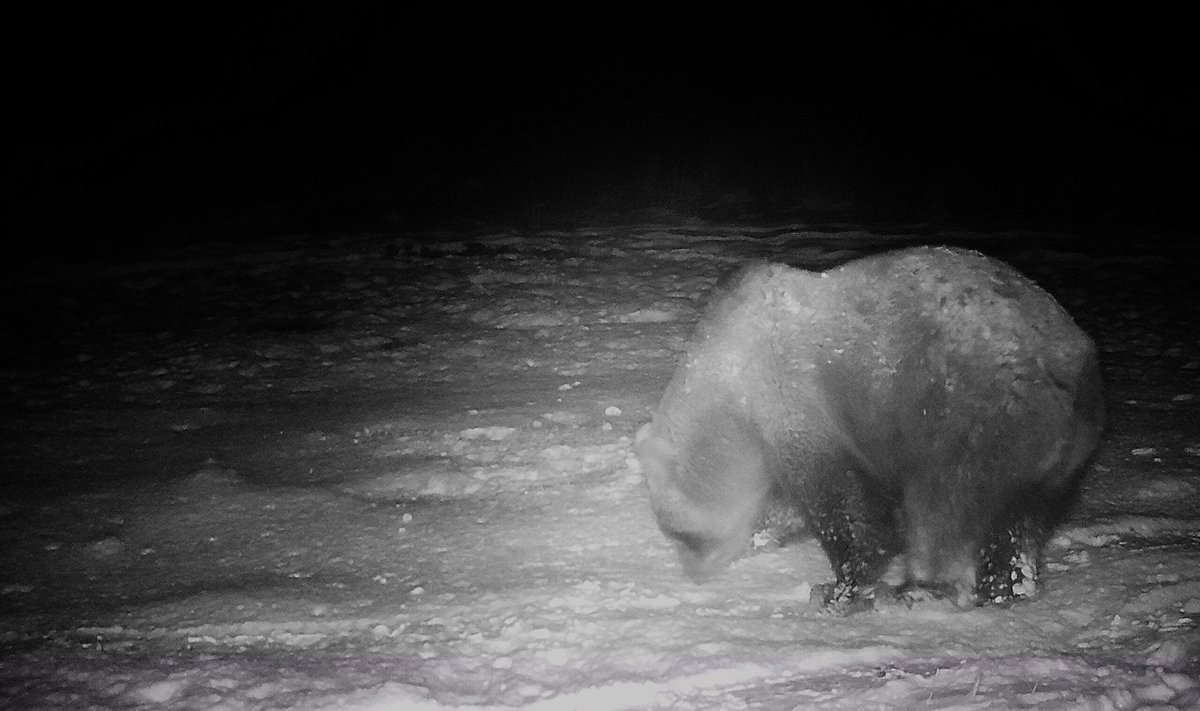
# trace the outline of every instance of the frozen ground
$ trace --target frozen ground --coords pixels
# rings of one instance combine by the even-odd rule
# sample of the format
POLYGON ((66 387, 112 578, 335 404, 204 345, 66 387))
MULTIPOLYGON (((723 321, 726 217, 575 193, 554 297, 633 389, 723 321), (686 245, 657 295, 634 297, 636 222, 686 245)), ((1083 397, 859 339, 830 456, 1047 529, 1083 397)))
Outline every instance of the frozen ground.
POLYGON ((852 229, 646 226, 565 233, 447 235, 417 240, 378 235, 280 241, 252 252, 219 246, 148 257, 144 264, 16 273, 4 284, 0 462, 0 706, 13 708, 438 709, 523 705, 541 709, 1200 708, 1200 348, 1196 254, 1178 251, 1083 253, 1081 244, 1049 235, 883 235, 852 229), (974 244, 1017 265, 1055 294, 1102 345, 1111 424, 1082 486, 1080 503, 1048 549, 1044 597, 1014 608, 952 612, 937 602, 838 619, 808 604, 808 589, 832 576, 813 540, 759 548, 705 587, 685 582, 654 523, 629 449, 633 432, 649 415, 698 314, 697 301, 733 263, 767 254, 817 268, 886 246, 917 241, 974 244))

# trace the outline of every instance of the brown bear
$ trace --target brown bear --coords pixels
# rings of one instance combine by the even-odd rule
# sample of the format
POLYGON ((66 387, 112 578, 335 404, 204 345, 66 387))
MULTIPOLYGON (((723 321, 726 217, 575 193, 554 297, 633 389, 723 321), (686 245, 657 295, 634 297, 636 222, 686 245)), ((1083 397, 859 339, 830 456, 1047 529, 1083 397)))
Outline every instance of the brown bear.
POLYGON ((660 528, 674 542, 686 575, 698 582, 713 577, 744 550, 768 503, 794 507, 829 556, 837 582, 823 588, 823 602, 834 612, 861 608, 891 560, 902 553, 907 591, 947 595, 959 605, 1007 601, 1035 594, 1039 553, 1074 478, 1094 448, 1102 427, 1104 406, 1095 345, 1052 297, 1006 264, 969 250, 919 246, 868 257, 819 273, 763 261, 743 268, 717 288, 651 422, 638 431, 635 447, 660 528))

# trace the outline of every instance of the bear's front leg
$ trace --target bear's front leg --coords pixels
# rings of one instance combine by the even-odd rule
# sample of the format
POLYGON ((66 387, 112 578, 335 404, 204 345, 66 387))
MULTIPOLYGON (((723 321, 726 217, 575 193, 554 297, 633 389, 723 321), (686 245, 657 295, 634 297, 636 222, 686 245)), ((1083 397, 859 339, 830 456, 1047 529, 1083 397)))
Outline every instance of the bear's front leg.
POLYGON ((840 454, 818 462, 814 471, 790 471, 788 491, 792 494, 794 503, 803 513, 811 531, 817 538, 830 561, 835 577, 834 583, 814 587, 813 596, 828 612, 844 615, 873 608, 873 599, 865 595, 865 588, 878 580, 890 558, 897 553, 898 537, 895 533, 894 500, 880 487, 868 488, 862 472, 852 457, 840 454))

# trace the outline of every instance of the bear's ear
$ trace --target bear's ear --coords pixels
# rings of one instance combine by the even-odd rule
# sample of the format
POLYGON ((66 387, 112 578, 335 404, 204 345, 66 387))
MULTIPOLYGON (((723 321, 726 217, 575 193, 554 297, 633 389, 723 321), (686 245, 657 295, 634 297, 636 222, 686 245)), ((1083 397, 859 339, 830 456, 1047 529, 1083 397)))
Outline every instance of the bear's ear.
POLYGON ((672 443, 654 432, 653 423, 648 423, 639 429, 635 437, 634 453, 642 470, 642 474, 653 491, 657 491, 670 477, 678 457, 678 450, 672 443))
POLYGON ((674 460, 678 454, 677 448, 668 440, 656 434, 652 423, 647 423, 640 428, 635 436, 634 451, 639 460, 645 463, 644 458, 666 460, 674 460))

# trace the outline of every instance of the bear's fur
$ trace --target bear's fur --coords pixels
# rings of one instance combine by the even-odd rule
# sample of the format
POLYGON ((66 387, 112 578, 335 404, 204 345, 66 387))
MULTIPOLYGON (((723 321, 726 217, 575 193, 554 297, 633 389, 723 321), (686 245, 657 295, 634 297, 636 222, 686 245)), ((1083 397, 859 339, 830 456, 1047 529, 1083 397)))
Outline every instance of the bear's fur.
POLYGON ((743 551, 766 505, 773 498, 796 509, 829 556, 837 580, 824 597, 831 610, 850 610, 863 586, 875 583, 892 557, 902 552, 908 585, 950 595, 960 604, 1028 597, 1035 592, 1039 551, 1073 477, 1095 447, 1103 420, 1102 388, 1094 345, 1052 297, 1004 263, 967 250, 921 246, 865 258, 822 273, 762 262, 744 268, 718 287, 654 416, 638 433, 635 446, 661 530, 674 542, 686 574, 698 582, 714 576, 743 551))

